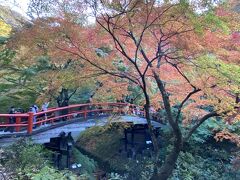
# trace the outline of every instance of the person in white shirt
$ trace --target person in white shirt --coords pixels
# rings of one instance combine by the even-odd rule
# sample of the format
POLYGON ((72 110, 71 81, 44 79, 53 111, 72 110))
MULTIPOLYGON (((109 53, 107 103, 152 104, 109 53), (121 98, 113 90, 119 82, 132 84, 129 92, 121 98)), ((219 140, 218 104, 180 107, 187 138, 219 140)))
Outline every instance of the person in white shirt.
POLYGON ((42 111, 47 111, 49 104, 49 102, 44 102, 46 103, 43 103, 41 110, 42 108, 42 111))
MULTIPOLYGON (((49 102, 44 102, 41 108, 42 111, 47 111, 48 110, 49 102)), ((47 114, 45 112, 44 116, 45 114, 45 120, 47 120, 47 114)), ((44 122, 43 125, 46 125, 46 122, 44 122)))
POLYGON ((32 105, 29 110, 30 113, 31 111, 34 115, 33 116, 33 125, 34 123, 33 128, 36 128, 36 124, 35 123, 37 122, 37 118, 35 114, 37 113, 37 109, 33 106, 35 105, 32 105))

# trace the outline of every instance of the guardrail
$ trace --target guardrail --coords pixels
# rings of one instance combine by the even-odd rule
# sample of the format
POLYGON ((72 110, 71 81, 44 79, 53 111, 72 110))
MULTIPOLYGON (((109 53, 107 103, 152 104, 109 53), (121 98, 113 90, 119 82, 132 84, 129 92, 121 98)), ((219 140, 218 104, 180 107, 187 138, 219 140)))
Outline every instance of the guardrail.
POLYGON ((55 122, 66 121, 70 121, 76 118, 82 117, 86 120, 88 116, 92 115, 97 116, 105 114, 117 113, 120 114, 134 114, 144 116, 144 111, 143 107, 137 106, 133 104, 125 103, 88 103, 86 104, 79 104, 71 105, 64 107, 52 108, 46 111, 42 111, 35 114, 31 112, 27 113, 7 114, 0 114, 0 119, 2 119, 2 123, 0 124, 0 128, 10 128, 15 129, 16 132, 27 130, 27 133, 31 135, 34 130, 34 127, 38 127, 47 124, 54 124, 55 122), (14 118, 15 123, 10 123, 9 118, 14 118))

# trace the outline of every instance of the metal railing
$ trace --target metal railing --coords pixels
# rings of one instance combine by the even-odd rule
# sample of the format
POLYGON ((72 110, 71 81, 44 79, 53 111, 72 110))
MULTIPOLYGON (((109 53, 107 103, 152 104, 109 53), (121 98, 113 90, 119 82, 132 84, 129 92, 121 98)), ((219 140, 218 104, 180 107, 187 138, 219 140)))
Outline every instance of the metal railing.
POLYGON ((2 123, 0 124, 0 128, 10 128, 15 129, 15 132, 26 131, 27 129, 27 133, 31 135, 34 130, 34 127, 39 127, 45 124, 53 125, 55 122, 66 121, 70 121, 74 119, 82 117, 82 118, 86 119, 90 116, 109 115, 112 113, 127 114, 133 114, 137 115, 144 116, 144 111, 143 107, 137 106, 133 104, 125 103, 111 103, 97 103, 79 104, 71 105, 64 107, 52 108, 46 111, 42 111, 35 114, 31 112, 27 113, 7 114, 0 114, 0 118, 2 123), (10 118, 14 118, 14 123, 10 123, 10 118))

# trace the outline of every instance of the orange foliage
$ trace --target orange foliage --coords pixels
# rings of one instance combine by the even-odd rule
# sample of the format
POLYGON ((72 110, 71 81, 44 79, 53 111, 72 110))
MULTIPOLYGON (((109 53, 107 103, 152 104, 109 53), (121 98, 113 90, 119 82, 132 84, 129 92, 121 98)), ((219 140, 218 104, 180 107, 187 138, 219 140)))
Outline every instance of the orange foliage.
POLYGON ((227 130, 223 130, 225 131, 222 131, 218 133, 216 133, 215 138, 217 141, 223 141, 225 138, 225 140, 229 140, 234 143, 238 145, 236 146, 240 146, 240 136, 229 132, 227 130))
MULTIPOLYGON (((165 85, 167 92, 171 95, 170 100, 172 105, 181 103, 184 99, 194 88, 202 90, 193 95, 190 102, 186 103, 183 109, 187 123, 194 117, 199 117, 207 112, 198 107, 206 105, 213 106, 219 112, 229 105, 234 106, 234 98, 227 92, 231 90, 228 83, 224 85, 218 86, 217 79, 210 74, 198 72, 197 58, 207 54, 213 54, 227 63, 231 63, 240 64, 239 58, 240 54, 239 48, 239 36, 235 31, 237 26, 236 19, 232 18, 234 13, 224 8, 217 9, 216 15, 224 19, 231 20, 229 24, 233 31, 233 34, 227 34, 218 29, 211 29, 208 24, 204 26, 204 17, 200 15, 197 22, 203 26, 201 35, 195 31, 194 23, 189 14, 190 9, 185 9, 180 6, 172 4, 168 4, 161 6, 155 6, 152 2, 146 3, 139 1, 132 11, 109 18, 110 14, 108 11, 99 13, 97 19, 98 23, 90 27, 81 26, 72 21, 69 16, 62 16, 54 18, 39 19, 35 21, 33 27, 20 33, 18 40, 19 44, 23 44, 26 52, 23 54, 22 59, 28 59, 27 63, 32 64, 37 56, 45 54, 50 56, 52 64, 60 65, 68 59, 74 60, 77 64, 81 64, 84 68, 80 68, 82 72, 81 75, 88 76, 97 73, 114 75, 117 78, 109 78, 101 75, 97 80, 104 82, 104 86, 99 89, 100 94, 104 95, 116 94, 116 99, 121 99, 122 95, 127 94, 128 81, 133 81, 138 86, 142 87, 144 84, 139 74, 146 72, 145 77, 148 89, 147 90, 151 95, 151 100, 155 107, 161 107, 162 101, 159 91, 153 92, 156 85, 152 74, 153 70, 158 73, 165 85), (106 47, 111 50, 104 56, 98 56, 95 50, 102 47, 106 47), (119 61, 128 70, 122 71, 119 70, 119 61), (146 56, 152 63, 152 67, 145 61, 146 56), (125 81, 119 81, 119 78, 125 78, 128 77, 125 81), (158 59, 160 47, 162 56, 158 59), (128 60, 136 61, 136 66, 128 60), (136 44, 141 40, 139 46, 136 44), (144 51, 145 55, 141 52, 144 51)), ((109 3, 117 9, 117 2, 104 2, 105 4, 109 3)), ((49 87, 56 87, 52 83, 49 87)), ((100 100, 101 96, 95 98, 100 100)))

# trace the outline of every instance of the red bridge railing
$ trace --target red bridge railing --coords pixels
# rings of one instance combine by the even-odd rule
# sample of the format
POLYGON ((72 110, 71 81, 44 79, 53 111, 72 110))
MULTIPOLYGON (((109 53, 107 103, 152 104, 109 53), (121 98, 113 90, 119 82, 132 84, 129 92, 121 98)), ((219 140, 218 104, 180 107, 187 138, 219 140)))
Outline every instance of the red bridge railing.
POLYGON ((27 113, 7 114, 0 114, 0 118, 2 123, 0 123, 0 129, 4 130, 4 128, 10 127, 14 127, 16 132, 25 131, 27 130, 27 133, 31 135, 34 130, 34 127, 39 127, 44 124, 48 124, 52 125, 56 122, 63 121, 70 121, 76 118, 81 118, 87 119, 89 114, 96 116, 105 114, 104 115, 113 113, 124 114, 134 114, 144 116, 144 112, 143 107, 137 106, 133 104, 125 103, 90 103, 86 104, 79 104, 71 105, 64 107, 52 108, 46 111, 42 111, 34 114, 31 112, 27 113), (9 123, 9 118, 14 118, 15 123, 9 123))

